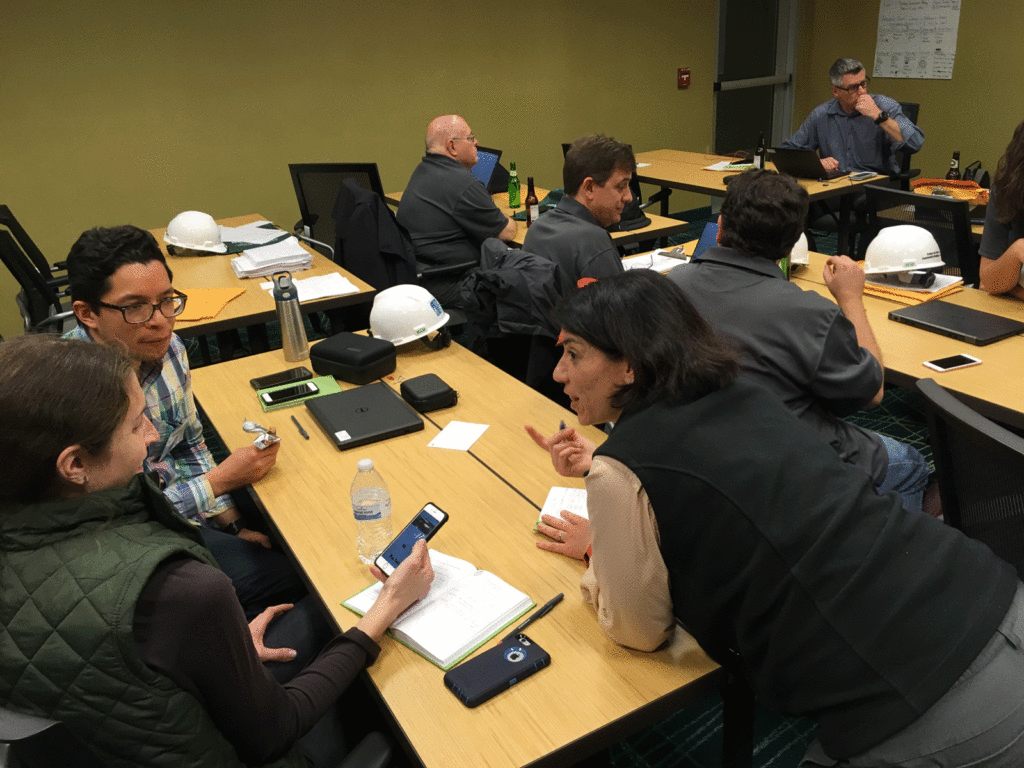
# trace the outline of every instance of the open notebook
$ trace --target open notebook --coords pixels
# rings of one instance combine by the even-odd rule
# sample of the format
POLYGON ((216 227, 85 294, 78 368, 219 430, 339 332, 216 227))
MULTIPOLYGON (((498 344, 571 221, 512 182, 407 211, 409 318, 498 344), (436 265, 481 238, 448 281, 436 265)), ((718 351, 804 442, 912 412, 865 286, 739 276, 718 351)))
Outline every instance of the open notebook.
MULTIPOLYGON (((480 570, 466 561, 430 549, 429 553, 435 577, 427 596, 404 612, 391 626, 389 633, 396 639, 443 669, 449 669, 536 605, 528 596, 489 572, 480 570)), ((341 603, 347 608, 362 616, 373 605, 383 585, 375 583, 341 603)))

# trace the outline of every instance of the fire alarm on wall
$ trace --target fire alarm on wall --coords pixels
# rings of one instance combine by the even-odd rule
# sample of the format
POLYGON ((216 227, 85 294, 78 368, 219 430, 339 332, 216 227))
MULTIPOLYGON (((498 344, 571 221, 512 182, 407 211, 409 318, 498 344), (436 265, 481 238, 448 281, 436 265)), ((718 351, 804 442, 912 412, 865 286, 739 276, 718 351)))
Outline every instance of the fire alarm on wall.
POLYGON ((677 85, 678 89, 683 89, 688 87, 690 83, 690 68, 679 68, 677 72, 677 85))

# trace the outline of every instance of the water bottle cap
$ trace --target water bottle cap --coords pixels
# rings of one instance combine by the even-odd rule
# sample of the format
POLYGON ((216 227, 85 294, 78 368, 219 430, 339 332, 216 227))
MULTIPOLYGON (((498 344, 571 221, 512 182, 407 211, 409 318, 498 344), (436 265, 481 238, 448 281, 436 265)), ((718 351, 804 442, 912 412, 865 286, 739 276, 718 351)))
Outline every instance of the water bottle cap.
POLYGON ((357 466, 359 471, 371 471, 374 467, 372 459, 366 458, 358 461, 357 466))

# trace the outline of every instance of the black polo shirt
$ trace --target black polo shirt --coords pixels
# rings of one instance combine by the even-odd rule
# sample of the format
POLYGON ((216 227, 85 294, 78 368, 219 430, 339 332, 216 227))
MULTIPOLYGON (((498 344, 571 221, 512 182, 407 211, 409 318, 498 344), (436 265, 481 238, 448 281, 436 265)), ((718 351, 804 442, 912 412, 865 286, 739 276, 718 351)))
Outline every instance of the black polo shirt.
POLYGON ((743 369, 750 378, 776 394, 797 416, 814 427, 844 460, 868 472, 877 487, 884 481, 888 470, 888 454, 879 436, 845 421, 840 418, 869 403, 882 385, 884 372, 878 360, 858 343, 855 328, 834 302, 786 280, 775 262, 723 247, 711 247, 699 258, 668 273, 711 326, 737 341, 741 348, 743 369))
POLYGON ((563 295, 576 286, 579 279, 583 277, 603 278, 623 273, 621 258, 608 232, 597 224, 589 209, 567 194, 559 202, 557 207, 543 214, 528 229, 523 246, 524 251, 548 258, 559 266, 562 282, 560 289, 563 295))
MULTIPOLYGON (((508 219, 495 205, 483 184, 466 168, 456 161, 444 155, 427 153, 414 171, 404 192, 397 213, 397 220, 409 232, 415 251, 417 261, 426 266, 441 266, 480 261, 480 246, 486 238, 497 236, 507 225, 508 219)), ((426 279, 422 282, 444 306, 455 301, 463 274, 442 278, 426 279)))

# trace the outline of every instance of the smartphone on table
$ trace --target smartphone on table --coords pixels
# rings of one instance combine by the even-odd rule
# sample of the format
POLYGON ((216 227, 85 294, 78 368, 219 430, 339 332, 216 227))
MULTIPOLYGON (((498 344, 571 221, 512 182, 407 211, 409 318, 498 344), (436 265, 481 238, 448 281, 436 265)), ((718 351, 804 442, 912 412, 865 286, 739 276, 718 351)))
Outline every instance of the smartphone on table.
POLYGON ((499 644, 449 670, 444 677, 444 683, 466 707, 473 708, 551 664, 551 655, 522 633, 504 640, 499 644))
POLYGON ((430 540, 441 526, 448 520, 448 514, 432 503, 427 503, 417 514, 413 519, 387 546, 379 556, 375 559, 374 564, 387 575, 391 575, 400 564, 411 552, 417 541, 421 539, 430 540))
POLYGON ((254 390, 258 390, 293 382, 295 383, 313 378, 312 372, 307 368, 303 366, 299 366, 272 374, 251 379, 250 384, 254 390))
POLYGON ((266 405, 275 405, 288 402, 318 393, 319 389, 316 384, 310 381, 306 381, 293 386, 264 393, 260 397, 266 405))
POLYGON ((965 354, 960 354, 929 361, 924 361, 923 365, 935 371, 944 372, 960 369, 980 364, 982 361, 978 358, 965 354))

